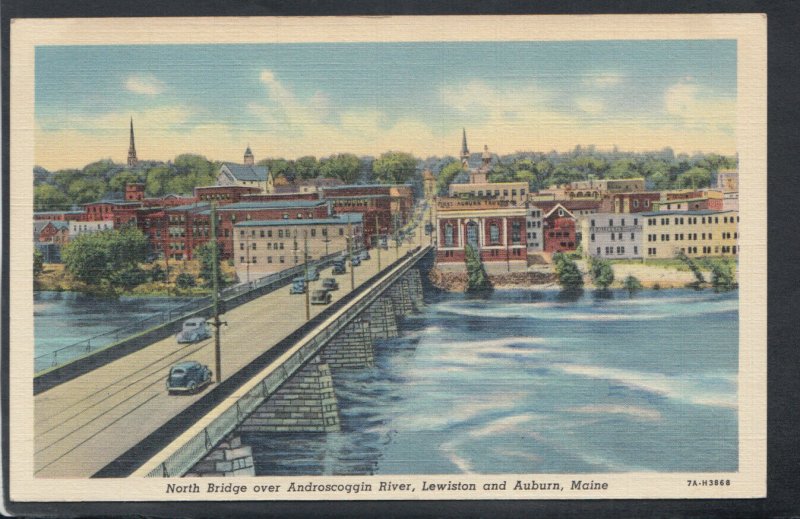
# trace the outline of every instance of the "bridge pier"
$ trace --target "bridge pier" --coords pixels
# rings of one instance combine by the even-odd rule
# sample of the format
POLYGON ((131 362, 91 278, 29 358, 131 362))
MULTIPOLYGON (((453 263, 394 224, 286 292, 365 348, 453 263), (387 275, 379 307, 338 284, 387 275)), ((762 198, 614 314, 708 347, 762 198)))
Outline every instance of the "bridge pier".
POLYGON ((184 477, 221 477, 244 476, 255 476, 254 464, 251 447, 242 445, 240 437, 235 435, 231 435, 212 450, 186 473, 184 477))
POLYGON ((239 431, 248 432, 336 432, 340 430, 338 405, 333 388, 333 383, 329 365, 316 356, 304 367, 284 383, 274 394, 270 396, 244 420, 238 428, 239 431))
POLYGON ((365 319, 357 318, 331 339, 322 351, 320 357, 325 362, 333 369, 344 368, 362 368, 374 365, 374 350, 370 328, 371 323, 365 319))

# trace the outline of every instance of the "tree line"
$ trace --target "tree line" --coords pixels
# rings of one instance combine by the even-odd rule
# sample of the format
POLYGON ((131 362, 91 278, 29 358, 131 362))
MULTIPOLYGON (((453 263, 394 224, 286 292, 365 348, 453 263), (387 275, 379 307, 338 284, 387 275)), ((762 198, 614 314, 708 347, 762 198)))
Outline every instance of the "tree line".
MULTIPOLYGON (((702 188, 710 186, 717 171, 737 167, 737 158, 715 154, 676 155, 669 147, 657 152, 596 151, 593 147, 578 147, 567 152, 523 152, 493 157, 488 179, 492 182, 520 181, 528 183, 530 190, 534 191, 565 183, 591 179, 646 178, 648 189, 702 188)), ((80 169, 64 169, 52 172, 38 166, 34 168, 34 206, 36 211, 61 210, 123 192, 126 183, 137 182, 145 183, 146 196, 161 196, 167 194, 191 194, 195 187, 214 184, 222 163, 194 154, 183 154, 168 162, 144 161, 132 169, 107 159, 95 162, 80 169)), ((460 160, 453 157, 431 157, 421 159, 408 153, 389 151, 376 158, 343 153, 321 158, 306 156, 293 160, 273 158, 259 160, 258 165, 267 166, 275 177, 292 181, 326 177, 337 178, 346 183, 410 183, 420 187, 422 170, 430 169, 436 177, 438 191, 445 194, 450 183, 467 181, 460 160)), ((474 154, 470 163, 480 163, 480 154, 474 154)))

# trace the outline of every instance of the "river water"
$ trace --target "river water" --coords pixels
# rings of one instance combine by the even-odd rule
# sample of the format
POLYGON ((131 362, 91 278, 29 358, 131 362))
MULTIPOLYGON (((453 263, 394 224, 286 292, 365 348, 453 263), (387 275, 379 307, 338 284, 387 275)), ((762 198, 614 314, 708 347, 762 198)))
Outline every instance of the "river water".
POLYGON ((470 299, 462 294, 427 294, 425 312, 402 320, 402 336, 376 344, 375 367, 333 373, 342 422, 341 433, 315 434, 247 433, 241 439, 253 448, 257 475, 284 475, 511 473, 573 473, 645 471, 736 471, 737 463, 738 293, 682 290, 643 291, 631 296, 620 290, 601 297, 588 290, 578 297, 566 297, 554 291, 513 290, 495 292, 487 298, 470 299))
MULTIPOLYGON (((34 295, 34 316, 35 356, 40 358, 34 369, 38 370, 48 367, 46 354, 95 336, 113 331, 164 311, 176 308, 189 302, 193 298, 179 297, 133 297, 107 298, 74 292, 36 291, 34 295)), ((58 357, 62 362, 69 359, 69 354, 76 355, 81 352, 66 352, 58 357)), ((99 339, 98 344, 104 342, 99 339)))

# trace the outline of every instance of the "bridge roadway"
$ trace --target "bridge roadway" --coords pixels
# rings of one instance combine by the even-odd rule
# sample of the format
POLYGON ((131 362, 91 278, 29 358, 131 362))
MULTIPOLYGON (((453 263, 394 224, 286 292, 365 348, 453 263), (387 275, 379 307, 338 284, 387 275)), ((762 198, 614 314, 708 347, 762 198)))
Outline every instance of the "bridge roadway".
MULTIPOLYGON (((153 431, 203 396, 209 389, 195 395, 169 396, 165 384, 168 367, 181 360, 196 360, 214 369, 214 339, 193 344, 179 345, 174 337, 170 337, 35 396, 34 457, 35 478, 74 478, 89 477, 145 438, 153 431)), ((221 328, 223 380, 251 362, 305 322, 305 295, 289 295, 289 287, 283 287, 230 311, 222 317, 229 325, 221 328)), ((356 288, 378 273, 376 252, 372 251, 372 258, 354 269, 356 288)), ((335 277, 340 285, 340 290, 333 292, 334 302, 350 292, 350 272, 335 277)), ((383 268, 396 259, 394 246, 381 252, 381 263, 383 268)), ((400 245, 399 256, 418 245, 420 237, 418 228, 412 243, 400 245)), ((327 307, 311 305, 311 318, 327 307)), ((329 268, 320 272, 320 279, 332 276, 329 268)), ((312 291, 322 281, 311 282, 312 291)))

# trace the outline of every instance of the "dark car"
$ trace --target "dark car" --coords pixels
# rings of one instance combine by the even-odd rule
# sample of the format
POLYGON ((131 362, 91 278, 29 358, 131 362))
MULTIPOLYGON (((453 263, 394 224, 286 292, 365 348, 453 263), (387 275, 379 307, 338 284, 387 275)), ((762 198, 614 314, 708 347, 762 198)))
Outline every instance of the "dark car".
POLYGON ((371 257, 368 250, 364 249, 358 253, 358 257, 363 261, 369 260, 372 258, 371 257))
POLYGON ((339 285, 337 281, 333 278, 324 278, 321 285, 322 289, 330 291, 334 291, 339 289, 339 285))
POLYGON ((332 297, 330 293, 326 290, 314 290, 311 294, 310 304, 315 304, 326 305, 331 303, 332 297))
POLYGON ((169 394, 184 393, 194 393, 199 391, 211 383, 212 377, 212 372, 208 367, 196 361, 189 360, 173 365, 170 369, 166 384, 167 388, 169 394))
POLYGON ((361 260, 359 256, 354 255, 351 259, 351 264, 353 267, 360 266, 361 262, 361 260))
POLYGON ((304 294, 307 288, 307 281, 302 277, 297 277, 292 280, 292 284, 290 288, 290 294, 304 294))
POLYGON ((345 274, 346 272, 346 268, 345 263, 342 259, 342 261, 338 261, 333 263, 333 265, 332 274, 337 275, 345 274))

